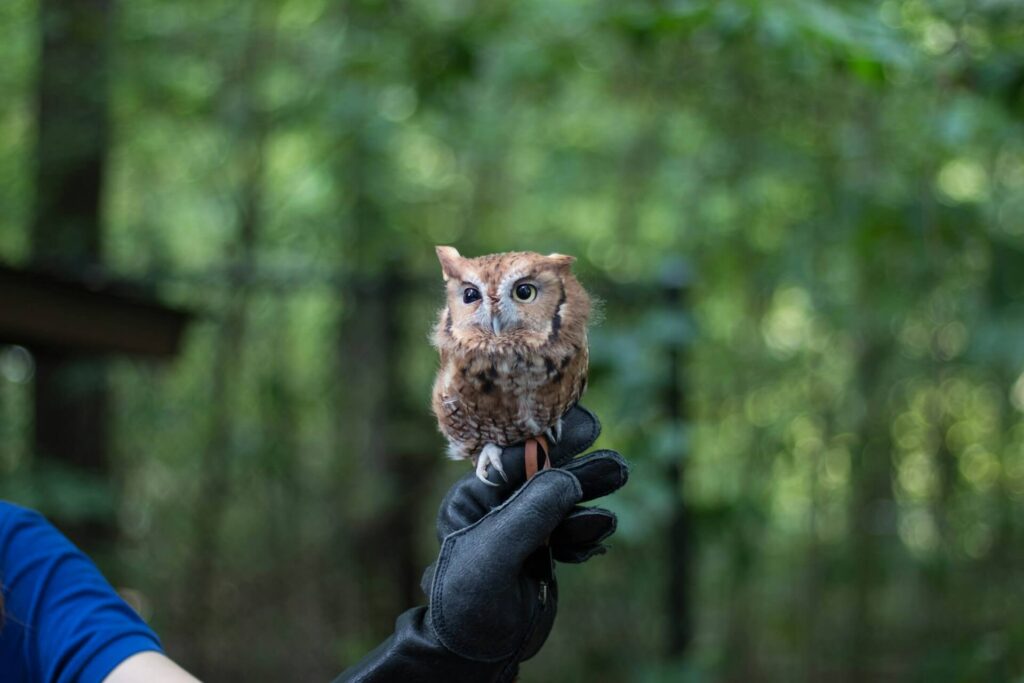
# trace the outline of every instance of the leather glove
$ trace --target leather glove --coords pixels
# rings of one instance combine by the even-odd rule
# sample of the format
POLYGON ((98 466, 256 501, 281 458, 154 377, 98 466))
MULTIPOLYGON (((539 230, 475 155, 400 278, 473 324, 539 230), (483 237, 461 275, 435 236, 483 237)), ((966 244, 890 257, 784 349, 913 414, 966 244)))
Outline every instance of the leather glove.
POLYGON ((578 563, 605 551, 604 540, 615 530, 616 518, 610 511, 576 504, 617 491, 628 479, 628 466, 618 453, 604 449, 576 458, 596 440, 601 428, 594 414, 578 406, 564 416, 561 439, 549 449, 554 468, 541 471, 526 483, 524 449, 521 445, 504 449, 501 457, 506 481, 495 471, 489 471, 489 479, 498 486, 487 486, 470 471, 455 484, 442 501, 436 525, 441 546, 437 561, 425 572, 423 585, 430 604, 402 613, 390 638, 339 677, 336 682, 401 681, 405 683, 449 682, 454 683, 503 683, 514 680, 520 662, 536 654, 552 629, 557 603, 553 559, 578 563))

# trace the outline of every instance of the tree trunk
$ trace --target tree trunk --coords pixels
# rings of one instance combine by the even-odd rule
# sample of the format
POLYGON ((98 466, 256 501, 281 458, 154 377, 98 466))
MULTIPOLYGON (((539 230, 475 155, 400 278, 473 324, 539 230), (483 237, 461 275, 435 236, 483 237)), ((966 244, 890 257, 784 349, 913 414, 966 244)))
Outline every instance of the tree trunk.
MULTIPOLYGON (((35 193, 31 233, 32 259, 36 266, 87 276, 101 261, 101 207, 109 132, 108 94, 110 29, 113 11, 113 0, 41 0, 39 7, 41 50, 39 61, 35 193)), ((85 360, 49 350, 36 348, 34 445, 37 458, 93 474, 102 479, 108 478, 108 393, 104 364, 96 359, 85 360)), ((107 511, 83 520, 55 520, 75 542, 94 554, 113 540, 115 533, 114 517, 107 511)))
MULTIPOLYGON (((216 614, 216 567, 220 544, 220 528, 231 493, 230 469, 231 461, 232 388, 236 385, 240 367, 240 355, 244 344, 250 289, 244 275, 236 275, 223 320, 212 366, 212 383, 210 395, 211 416, 197 499, 193 508, 193 544, 191 568, 186 572, 191 588, 187 593, 193 597, 189 612, 193 625, 194 673, 203 678, 212 677, 212 665, 217 661, 213 621, 216 614)), ((241 270, 250 271, 254 244, 255 218, 243 218, 239 244, 241 270)))
MULTIPOLYGON (((350 523, 339 525, 335 543, 337 567, 344 573, 344 584, 329 602, 338 613, 331 618, 345 634, 357 633, 372 640, 391 632, 396 614, 423 601, 419 586, 424 564, 417 552, 423 496, 428 487, 436 436, 428 412, 423 409, 428 396, 409 396, 402 362, 407 334, 403 313, 413 286, 408 283, 408 267, 394 254, 395 242, 371 183, 377 170, 377 156, 365 126, 357 125, 343 163, 338 169, 339 195, 348 195, 348 230, 344 242, 351 275, 340 287, 339 298, 343 303, 338 322, 336 361, 337 447, 339 451, 339 488, 358 487, 381 492, 358 508, 350 507, 342 511, 350 523)), ((426 343, 423 334, 417 333, 415 343, 426 343)))
POLYGON ((887 356, 887 347, 867 331, 868 336, 860 353, 857 375, 859 379, 865 411, 859 430, 861 451, 853 460, 851 470, 852 491, 851 512, 853 561, 855 565, 852 609, 849 624, 849 658, 848 681, 872 680, 870 661, 877 625, 873 599, 879 590, 882 576, 882 556, 879 539, 886 512, 885 502, 891 499, 891 438, 885 399, 887 388, 883 364, 887 356))
POLYGON ((228 256, 231 266, 228 292, 212 367, 209 432, 192 520, 194 542, 190 567, 186 574, 190 583, 189 621, 192 625, 192 667, 199 678, 216 678, 219 663, 215 621, 217 613, 217 566, 222 522, 231 496, 231 430, 233 419, 233 393, 241 368, 241 352, 245 345, 247 319, 256 259, 255 255, 263 214, 262 198, 265 170, 265 148, 270 126, 257 101, 255 81, 268 48, 261 32, 260 12, 254 9, 240 62, 236 85, 241 120, 229 122, 237 125, 241 150, 239 161, 244 173, 238 192, 238 225, 236 241, 228 256))
POLYGON ((38 82, 35 207, 32 230, 32 252, 36 264, 69 268, 81 274, 101 260, 100 214, 109 134, 108 90, 109 70, 108 50, 113 10, 112 0, 41 0, 39 14, 42 45, 38 82))
MULTIPOLYGON (((693 546, 692 532, 693 528, 683 489, 686 453, 681 451, 667 467, 666 476, 673 498, 668 530, 668 567, 666 593, 666 615, 668 627, 667 654, 670 660, 679 659, 684 655, 693 637, 691 585, 693 546)), ((668 349, 668 364, 669 380, 665 396, 665 418, 675 429, 682 430, 686 422, 686 398, 682 381, 683 365, 683 353, 680 340, 675 340, 668 349)), ((665 290, 668 304, 675 315, 685 315, 685 301, 682 281, 667 283, 665 290)))

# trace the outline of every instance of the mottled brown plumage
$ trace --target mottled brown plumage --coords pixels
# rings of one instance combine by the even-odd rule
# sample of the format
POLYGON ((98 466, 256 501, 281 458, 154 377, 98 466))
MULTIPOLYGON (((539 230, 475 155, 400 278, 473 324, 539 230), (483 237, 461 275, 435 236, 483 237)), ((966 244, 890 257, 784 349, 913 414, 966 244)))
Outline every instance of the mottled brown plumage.
POLYGON ((546 256, 531 252, 511 252, 464 259, 453 247, 437 247, 446 286, 447 305, 441 310, 432 339, 440 354, 440 366, 434 386, 432 406, 442 432, 449 441, 449 454, 455 458, 472 458, 477 463, 477 475, 485 478, 487 464, 500 468, 500 447, 559 430, 561 416, 579 400, 586 386, 588 361, 587 322, 590 311, 590 298, 571 272, 572 257, 555 254, 546 256))

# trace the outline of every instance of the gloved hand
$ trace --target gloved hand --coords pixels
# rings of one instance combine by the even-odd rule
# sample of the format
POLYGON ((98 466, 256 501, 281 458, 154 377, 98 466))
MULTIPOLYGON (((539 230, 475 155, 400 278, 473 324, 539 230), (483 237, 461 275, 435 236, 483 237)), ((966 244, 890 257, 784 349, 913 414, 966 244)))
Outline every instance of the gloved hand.
POLYGON ((578 406, 565 415, 560 442, 552 445, 550 455, 555 468, 541 471, 527 482, 523 446, 504 448, 501 458, 507 482, 492 468, 488 477, 499 486, 487 486, 470 471, 446 494, 439 512, 437 526, 441 548, 437 561, 425 572, 423 584, 429 600, 428 606, 411 609, 397 619, 395 634, 336 680, 365 682, 376 681, 480 683, 513 681, 520 662, 537 653, 552 629, 557 603, 553 561, 581 562, 606 550, 602 543, 615 529, 615 514, 597 507, 579 507, 577 503, 608 495, 626 483, 629 468, 617 452, 604 450, 573 458, 592 444, 601 430, 595 415, 578 406))

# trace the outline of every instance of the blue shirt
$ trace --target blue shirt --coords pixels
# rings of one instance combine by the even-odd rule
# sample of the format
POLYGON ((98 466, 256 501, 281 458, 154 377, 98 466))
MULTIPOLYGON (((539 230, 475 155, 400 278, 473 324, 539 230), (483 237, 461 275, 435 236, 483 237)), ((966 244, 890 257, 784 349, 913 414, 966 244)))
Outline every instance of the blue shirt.
POLYGON ((141 651, 161 651, 159 640, 128 604, 123 601, 90 560, 38 513, 0 500, 0 581, 4 596, 4 617, 0 638, 0 680, 4 683, 100 683, 122 660, 141 651))

